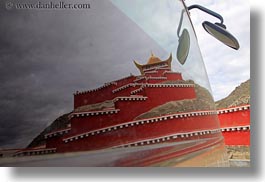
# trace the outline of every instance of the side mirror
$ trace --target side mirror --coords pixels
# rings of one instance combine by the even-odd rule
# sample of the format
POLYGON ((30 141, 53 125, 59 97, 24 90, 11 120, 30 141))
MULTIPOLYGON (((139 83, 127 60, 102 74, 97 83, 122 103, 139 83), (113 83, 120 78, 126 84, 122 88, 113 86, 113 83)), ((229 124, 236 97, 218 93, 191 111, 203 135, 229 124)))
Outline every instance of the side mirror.
POLYGON ((183 65, 185 62, 187 58, 189 52, 190 46, 190 37, 187 29, 184 29, 182 32, 181 36, 179 38, 179 44, 177 50, 177 58, 179 62, 183 65))
MULTIPOLYGON (((219 19, 221 23, 213 23, 206 21, 203 22, 202 25, 207 32, 218 40, 225 44, 226 45, 236 50, 238 50, 240 46, 236 38, 230 33, 226 30, 226 26, 223 23, 223 17, 217 13, 202 6, 198 5, 193 5, 186 8, 190 11, 192 9, 196 8, 209 14, 219 19)), ((180 20, 177 31, 177 34, 179 38, 179 44, 177 50, 177 58, 179 62, 183 65, 185 63, 188 56, 189 51, 190 47, 190 37, 189 33, 187 29, 184 29, 180 36, 181 26, 182 26, 184 10, 183 10, 181 14, 180 20)))
POLYGON ((216 23, 214 24, 210 22, 206 21, 202 23, 202 25, 207 32, 220 41, 226 45, 236 50, 238 50, 240 46, 236 38, 226 30, 226 27, 222 24, 216 23))

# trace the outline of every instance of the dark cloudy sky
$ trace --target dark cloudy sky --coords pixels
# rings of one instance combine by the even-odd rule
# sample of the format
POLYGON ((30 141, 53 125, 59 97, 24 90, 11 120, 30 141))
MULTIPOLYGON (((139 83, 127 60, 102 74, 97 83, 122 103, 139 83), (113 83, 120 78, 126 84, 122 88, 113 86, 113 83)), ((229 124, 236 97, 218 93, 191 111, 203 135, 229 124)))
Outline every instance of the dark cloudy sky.
POLYGON ((40 132, 55 119, 62 114, 69 112, 73 109, 73 93, 77 90, 86 90, 89 88, 93 88, 112 80, 127 76, 131 73, 138 74, 138 72, 133 64, 133 58, 138 60, 143 64, 150 55, 151 50, 165 59, 169 56, 160 47, 129 19, 125 16, 114 6, 110 2, 105 0, 99 1, 89 1, 92 9, 84 10, 5 10, 5 2, 1 1, 0 18, 0 119, 0 148, 13 147, 24 147, 40 132))

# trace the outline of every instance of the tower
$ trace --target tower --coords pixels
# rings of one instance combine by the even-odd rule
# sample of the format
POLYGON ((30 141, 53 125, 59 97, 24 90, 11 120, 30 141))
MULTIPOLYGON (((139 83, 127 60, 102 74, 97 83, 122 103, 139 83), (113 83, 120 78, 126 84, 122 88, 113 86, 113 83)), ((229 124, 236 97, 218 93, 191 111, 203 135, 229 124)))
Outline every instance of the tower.
POLYGON ((142 65, 140 64, 136 61, 134 61, 134 63, 139 70, 142 75, 146 74, 145 73, 145 72, 153 70, 157 68, 169 68, 171 71, 172 54, 170 54, 169 58, 163 61, 160 58, 156 57, 152 52, 151 55, 147 62, 147 64, 142 65))

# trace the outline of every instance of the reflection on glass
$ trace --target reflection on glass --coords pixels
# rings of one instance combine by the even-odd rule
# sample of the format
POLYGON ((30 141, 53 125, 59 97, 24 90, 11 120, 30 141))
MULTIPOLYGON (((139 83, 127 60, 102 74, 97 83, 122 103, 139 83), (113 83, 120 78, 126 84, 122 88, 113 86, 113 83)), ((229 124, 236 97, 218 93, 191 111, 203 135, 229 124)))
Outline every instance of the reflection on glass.
POLYGON ((42 138, 33 141, 28 148, 14 152, 14 158, 28 158, 29 160, 14 161, 10 160, 4 164, 15 166, 130 166, 228 166, 222 136, 203 61, 200 53, 195 34, 182 1, 170 0, 137 0, 133 1, 125 0, 113 0, 111 1, 91 1, 92 7, 97 7, 101 11, 92 11, 86 22, 88 26, 88 41, 91 46, 87 51, 87 71, 89 76, 85 79, 79 81, 87 83, 87 89, 81 88, 75 88, 83 91, 77 91, 74 95, 74 104, 72 112, 61 117, 57 126, 42 134, 42 138), (182 21, 180 40, 177 34, 177 29, 181 17, 182 21), (177 59, 176 53, 180 42, 185 42, 178 51, 182 61, 177 59))

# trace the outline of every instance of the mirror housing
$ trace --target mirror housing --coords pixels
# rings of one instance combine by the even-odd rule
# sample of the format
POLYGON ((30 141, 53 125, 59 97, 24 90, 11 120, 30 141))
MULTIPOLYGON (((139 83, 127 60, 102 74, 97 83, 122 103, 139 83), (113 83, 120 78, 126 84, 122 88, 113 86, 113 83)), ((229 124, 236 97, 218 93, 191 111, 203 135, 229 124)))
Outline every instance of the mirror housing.
MULTIPOLYGON (((213 16, 220 20, 220 23, 213 23, 206 21, 203 22, 202 25, 207 32, 218 40, 225 44, 226 45, 236 50, 238 50, 240 46, 236 38, 230 33, 226 30, 226 27, 223 22, 224 22, 223 17, 217 13, 202 6, 198 5, 192 5, 186 8, 189 12, 192 9, 196 8, 213 16)), ((188 56, 190 47, 190 36, 188 30, 184 28, 180 36, 181 26, 182 26, 184 10, 183 10, 181 14, 180 21, 177 29, 177 33, 179 40, 179 44, 177 49, 177 53, 176 53, 178 61, 180 62, 180 64, 184 65, 188 56)))
POLYGON ((183 65, 186 61, 189 51, 190 47, 190 37, 189 33, 187 29, 184 29, 182 32, 181 36, 179 38, 179 44, 177 50, 177 58, 179 62, 183 65))
POLYGON ((207 32, 218 40, 225 44, 226 45, 236 50, 238 50, 240 46, 236 38, 230 33, 226 30, 226 26, 224 24, 216 23, 214 24, 210 22, 206 21, 202 23, 202 25, 207 32))
POLYGON ((226 45, 236 50, 238 50, 240 46, 236 38, 230 33, 226 30, 226 27, 223 22, 224 22, 223 17, 219 14, 211 10, 199 5, 192 5, 187 8, 190 12, 190 10, 195 8, 199 9, 204 12, 213 16, 220 20, 220 23, 214 23, 214 24, 207 21, 203 22, 202 25, 206 31, 218 40, 225 44, 226 45))

